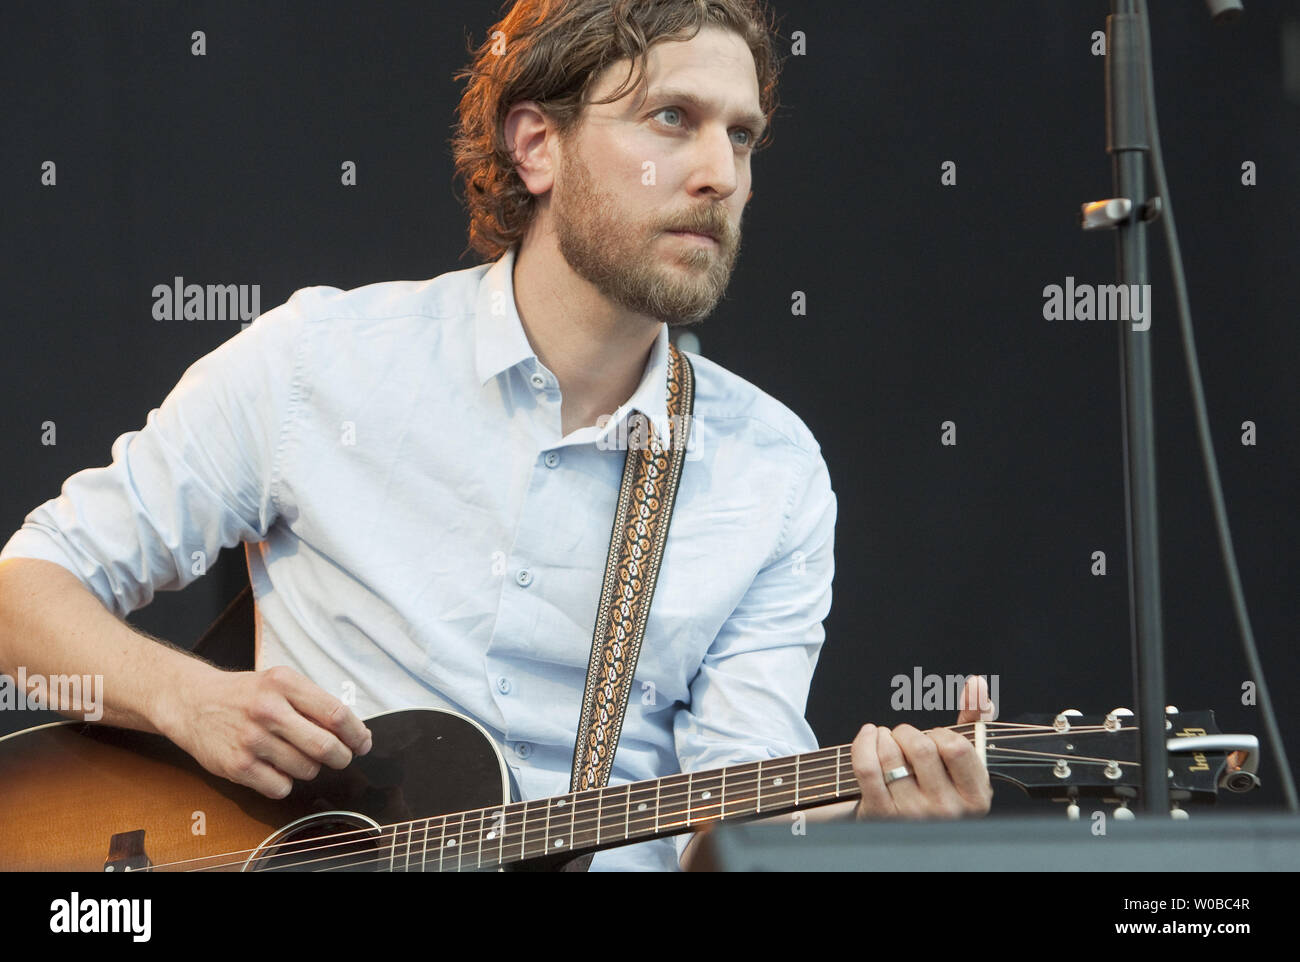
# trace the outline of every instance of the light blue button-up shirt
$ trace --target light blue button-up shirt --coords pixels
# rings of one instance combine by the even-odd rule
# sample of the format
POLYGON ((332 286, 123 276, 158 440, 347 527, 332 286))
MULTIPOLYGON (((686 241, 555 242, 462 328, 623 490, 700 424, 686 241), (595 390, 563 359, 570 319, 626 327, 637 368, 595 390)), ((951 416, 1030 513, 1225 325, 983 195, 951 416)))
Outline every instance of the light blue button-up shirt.
MULTIPOLYGON (((56 497, 32 511, 0 555, 40 558, 68 567, 119 618, 196 579, 221 549, 245 542, 258 613, 257 666, 290 665, 336 696, 354 693, 359 716, 408 707, 448 708, 479 721, 497 742, 526 799, 568 792, 576 728, 625 451, 616 442, 632 410, 642 410, 667 437, 668 327, 663 325, 635 394, 604 424, 562 434, 558 380, 531 349, 513 303, 514 248, 496 262, 422 281, 378 283, 352 290, 307 287, 191 366, 142 428, 116 438, 110 465, 76 472, 56 497)), ((781 403, 705 357, 689 354, 697 377, 693 432, 610 784, 813 750, 818 744, 803 715, 831 601, 836 500, 818 444, 801 420, 781 403)), ((676 868, 688 835, 602 851, 591 869, 676 868)))

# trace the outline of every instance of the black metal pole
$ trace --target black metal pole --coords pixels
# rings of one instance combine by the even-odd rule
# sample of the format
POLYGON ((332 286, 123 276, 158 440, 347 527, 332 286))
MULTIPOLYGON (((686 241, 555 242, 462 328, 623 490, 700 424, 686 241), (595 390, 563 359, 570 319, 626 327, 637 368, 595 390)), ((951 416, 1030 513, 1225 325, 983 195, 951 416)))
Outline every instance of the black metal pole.
POLYGON ((1116 198, 1132 199, 1131 215, 1117 226, 1117 282, 1130 292, 1130 317, 1119 322, 1130 615, 1134 678, 1135 716, 1140 727, 1141 805, 1145 812, 1168 815, 1170 809, 1166 745, 1163 646, 1159 561, 1154 409, 1151 370, 1152 309, 1147 265, 1145 166, 1150 144, 1144 104, 1144 72, 1147 68, 1142 32, 1148 26, 1132 0, 1113 0, 1107 24, 1106 85, 1107 151, 1111 154, 1116 198), (1131 320, 1135 294, 1146 304, 1144 330, 1131 320))

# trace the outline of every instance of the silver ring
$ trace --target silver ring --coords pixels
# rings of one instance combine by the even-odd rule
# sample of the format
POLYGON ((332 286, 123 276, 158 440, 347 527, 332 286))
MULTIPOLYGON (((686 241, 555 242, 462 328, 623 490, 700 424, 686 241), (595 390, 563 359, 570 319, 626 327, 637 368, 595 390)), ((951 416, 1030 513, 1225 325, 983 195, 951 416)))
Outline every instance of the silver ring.
POLYGON ((884 773, 884 782, 887 786, 893 782, 913 775, 913 772, 906 766, 900 766, 884 773))

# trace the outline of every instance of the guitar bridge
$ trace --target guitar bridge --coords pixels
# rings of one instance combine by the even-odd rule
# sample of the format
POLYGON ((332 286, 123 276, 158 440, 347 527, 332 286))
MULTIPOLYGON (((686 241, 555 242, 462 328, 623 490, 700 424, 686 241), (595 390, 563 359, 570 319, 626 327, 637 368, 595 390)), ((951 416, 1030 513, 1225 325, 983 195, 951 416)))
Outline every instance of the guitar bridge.
POLYGON ((113 834, 110 840, 110 850, 103 868, 103 872, 127 872, 144 870, 153 867, 144 849, 145 830, 113 834))

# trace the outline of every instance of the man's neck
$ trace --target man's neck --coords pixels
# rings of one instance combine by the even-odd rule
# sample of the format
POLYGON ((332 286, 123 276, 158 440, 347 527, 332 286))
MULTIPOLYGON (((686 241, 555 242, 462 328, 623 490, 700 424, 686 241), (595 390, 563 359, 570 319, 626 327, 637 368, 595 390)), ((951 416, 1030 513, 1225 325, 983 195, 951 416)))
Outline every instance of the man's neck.
POLYGON ((631 397, 638 386, 662 323, 627 311, 608 302, 591 283, 574 273, 553 243, 524 243, 517 253, 513 273, 514 300, 527 338, 539 361, 557 376, 562 398, 562 436, 595 423, 601 414, 611 414, 631 397))

